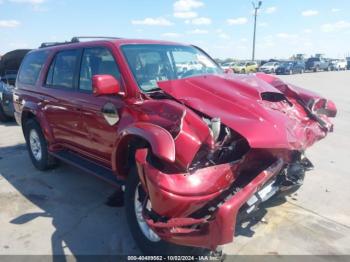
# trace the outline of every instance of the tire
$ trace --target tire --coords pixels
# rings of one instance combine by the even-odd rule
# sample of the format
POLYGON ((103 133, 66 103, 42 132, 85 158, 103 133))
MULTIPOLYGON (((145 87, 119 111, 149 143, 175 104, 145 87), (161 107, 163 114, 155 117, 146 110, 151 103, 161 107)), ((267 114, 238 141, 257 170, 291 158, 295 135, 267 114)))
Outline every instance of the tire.
POLYGON ((7 122, 11 120, 11 118, 5 114, 5 113, 0 103, 0 122, 7 122))
POLYGON ((143 254, 148 255, 190 255, 188 254, 197 255, 202 255, 209 251, 205 249, 191 247, 187 247, 175 245, 160 239, 156 241, 151 241, 142 231, 138 221, 135 209, 136 203, 135 198, 137 190, 139 193, 139 197, 142 196, 147 197, 143 190, 135 167, 132 167, 130 171, 127 179, 125 193, 124 197, 127 221, 132 235, 139 248, 143 254))
POLYGON ((247 73, 246 72, 245 69, 242 69, 241 72, 243 74, 247 73))
POLYGON ((43 134, 40 126, 36 120, 30 119, 25 123, 24 128, 24 133, 28 151, 29 155, 34 166, 39 170, 43 171, 55 167, 57 163, 56 159, 48 153, 47 142, 43 134))

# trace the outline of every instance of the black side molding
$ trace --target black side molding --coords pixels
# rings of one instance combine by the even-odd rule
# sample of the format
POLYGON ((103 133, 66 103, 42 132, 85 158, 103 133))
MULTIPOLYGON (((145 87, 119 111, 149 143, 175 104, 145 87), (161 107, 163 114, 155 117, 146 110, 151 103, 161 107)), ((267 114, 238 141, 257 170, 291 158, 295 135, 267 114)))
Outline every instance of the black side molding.
POLYGON ((113 185, 118 187, 122 185, 124 185, 124 181, 118 179, 112 171, 112 170, 97 164, 89 160, 78 155, 71 151, 65 150, 64 150, 56 152, 50 154, 59 159, 86 172, 96 176, 97 177, 104 180, 109 183, 113 185))

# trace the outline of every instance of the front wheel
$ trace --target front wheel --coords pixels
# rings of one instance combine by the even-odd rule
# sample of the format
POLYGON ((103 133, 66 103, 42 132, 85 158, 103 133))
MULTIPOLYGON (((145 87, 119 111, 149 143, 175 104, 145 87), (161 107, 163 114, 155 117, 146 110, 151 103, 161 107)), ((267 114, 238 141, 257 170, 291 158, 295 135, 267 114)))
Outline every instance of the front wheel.
POLYGON ((34 120, 28 120, 25 124, 24 129, 24 133, 27 146, 30 157, 33 164, 36 168, 42 171, 54 167, 56 163, 56 159, 55 159, 48 153, 47 144, 46 140, 42 132, 39 123, 34 120))
POLYGON ((127 220, 132 236, 143 254, 148 255, 177 255, 200 254, 204 251, 202 249, 179 246, 172 244, 163 240, 148 226, 143 216, 143 209, 146 207, 151 207, 150 201, 140 182, 139 177, 135 168, 131 168, 130 172, 127 179, 125 194, 125 205, 127 220))

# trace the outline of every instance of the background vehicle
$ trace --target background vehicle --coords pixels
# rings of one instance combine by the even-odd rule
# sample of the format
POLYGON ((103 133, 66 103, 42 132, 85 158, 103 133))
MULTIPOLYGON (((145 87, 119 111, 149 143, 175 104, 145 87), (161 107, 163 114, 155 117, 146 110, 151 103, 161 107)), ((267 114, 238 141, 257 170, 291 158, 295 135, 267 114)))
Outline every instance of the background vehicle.
POLYGON ((247 61, 245 62, 240 62, 234 65, 232 68, 235 73, 252 73, 257 72, 258 68, 258 66, 257 62, 247 61))
POLYGON ((347 61, 345 59, 341 59, 339 60, 338 60, 336 64, 334 65, 336 65, 335 70, 339 70, 338 71, 342 70, 346 70, 347 68, 347 61))
POLYGON ((230 69, 231 69, 235 66, 236 66, 237 63, 235 62, 229 62, 227 63, 223 63, 221 66, 221 68, 225 70, 230 69))
POLYGON ((124 195, 127 219, 132 235, 142 251, 148 254, 177 253, 178 245, 187 246, 185 255, 194 247, 215 250, 218 246, 232 242, 235 234, 235 225, 239 214, 250 215, 257 210, 260 204, 275 195, 292 193, 301 186, 306 172, 312 165, 303 152, 334 129, 329 117, 336 116, 336 108, 333 102, 306 90, 282 82, 275 77, 266 74, 244 75, 224 74, 222 69, 204 52, 194 46, 151 40, 115 39, 85 42, 80 42, 77 37, 70 42, 47 45, 29 53, 23 61, 17 79, 14 100, 16 121, 21 124, 32 163, 39 171, 54 167, 57 158, 79 167, 115 185, 125 185, 124 195), (179 72, 177 64, 195 64, 193 68, 179 72))
POLYGON ((306 68, 306 70, 308 70, 316 72, 321 70, 326 71, 331 71, 331 66, 329 61, 323 58, 317 57, 312 57, 307 60, 305 64, 306 68))
POLYGON ((14 118, 14 114, 13 101, 12 96, 13 92, 13 88, 14 88, 18 70, 22 61, 24 57, 30 50, 15 50, 5 54, 0 61, 0 121, 6 121, 14 118))
POLYGON ((275 73, 276 70, 280 64, 280 62, 270 62, 266 63, 259 67, 259 71, 261 72, 268 73, 275 73))
POLYGON ((300 73, 304 73, 305 71, 305 63, 301 61, 287 61, 285 62, 281 62, 279 66, 276 70, 276 74, 289 74, 300 73))

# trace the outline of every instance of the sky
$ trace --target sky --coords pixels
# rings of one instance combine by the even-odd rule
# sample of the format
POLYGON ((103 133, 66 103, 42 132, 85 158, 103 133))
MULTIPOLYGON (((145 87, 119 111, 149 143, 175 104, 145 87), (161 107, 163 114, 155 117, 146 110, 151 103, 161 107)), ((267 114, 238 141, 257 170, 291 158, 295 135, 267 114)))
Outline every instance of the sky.
MULTIPOLYGON (((251 57, 254 19, 252 2, 248 0, 103 0, 96 1, 79 0, 0 0, 0 54, 19 48, 37 48, 42 42, 61 41, 69 40, 74 36, 116 36, 126 38, 140 38, 169 40, 177 42, 193 44, 199 46, 215 58, 226 58, 247 59, 251 57)), ((309 56, 317 53, 321 53, 333 58, 341 58, 350 53, 350 0, 263 0, 262 6, 259 11, 257 23, 256 58, 260 59, 277 58, 288 58, 295 53, 303 53, 309 56)))

